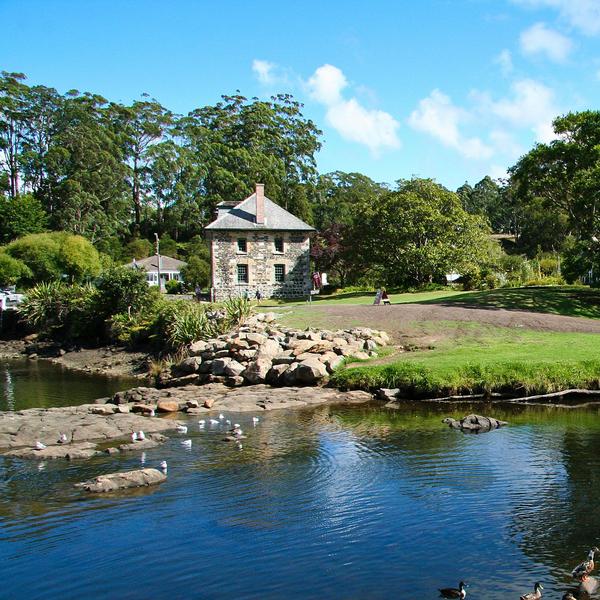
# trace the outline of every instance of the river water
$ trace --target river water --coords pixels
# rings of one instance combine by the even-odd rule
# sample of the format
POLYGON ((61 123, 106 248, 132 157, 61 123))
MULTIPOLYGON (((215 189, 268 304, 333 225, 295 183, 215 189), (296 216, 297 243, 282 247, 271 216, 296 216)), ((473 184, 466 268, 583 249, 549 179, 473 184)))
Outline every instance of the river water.
POLYGON ((377 404, 355 407, 330 407, 263 413, 254 427, 250 415, 226 414, 226 418, 239 422, 247 435, 242 448, 222 441, 224 425, 201 428, 190 418, 188 435, 174 435, 165 445, 141 455, 109 456, 82 462, 32 462, 0 458, 0 598, 203 599, 237 598, 360 599, 400 599, 437 598, 437 587, 456 586, 461 579, 469 583, 468 598, 493 599, 517 598, 539 580, 545 587, 544 598, 560 598, 571 585, 569 572, 600 538, 600 415, 597 409, 568 409, 537 407, 437 407, 410 404, 395 412, 377 404), (158 487, 110 496, 88 496, 72 488, 74 483, 99 474, 159 464, 162 459, 169 462, 168 480, 158 487), (464 435, 440 424, 444 415, 463 415, 474 409, 511 421, 510 427, 480 435, 464 435), (193 439, 191 450, 180 445, 183 438, 193 439))

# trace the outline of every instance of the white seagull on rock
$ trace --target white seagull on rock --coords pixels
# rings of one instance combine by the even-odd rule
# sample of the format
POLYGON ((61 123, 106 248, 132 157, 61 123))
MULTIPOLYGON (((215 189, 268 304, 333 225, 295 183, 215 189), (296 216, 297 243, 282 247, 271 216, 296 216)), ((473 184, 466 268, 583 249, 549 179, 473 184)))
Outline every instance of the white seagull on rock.
POLYGON ((38 450, 43 450, 47 448, 47 446, 40 441, 36 441, 35 445, 35 449, 38 450))

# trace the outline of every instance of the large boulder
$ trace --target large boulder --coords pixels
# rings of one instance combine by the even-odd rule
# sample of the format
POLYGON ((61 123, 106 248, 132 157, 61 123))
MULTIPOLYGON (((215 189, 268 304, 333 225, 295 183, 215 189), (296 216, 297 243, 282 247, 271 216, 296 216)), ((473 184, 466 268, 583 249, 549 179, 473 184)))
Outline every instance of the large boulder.
POLYGON ((295 375, 296 381, 306 385, 313 385, 328 375, 327 367, 316 357, 312 358, 309 358, 299 363, 295 375))
POLYGON ((281 353, 282 349, 278 342, 273 339, 267 339, 259 348, 258 354, 257 358, 263 358, 272 359, 281 353))
POLYGON ((179 411, 181 407, 179 401, 166 399, 162 399, 157 402, 157 411, 166 413, 177 412, 179 411))
POLYGON ((261 346, 269 339, 265 335, 258 333, 253 332, 246 335, 246 341, 252 346, 261 346))
POLYGON ((220 358, 216 358, 212 363, 212 375, 223 375, 227 374, 226 370, 230 363, 234 362, 232 358, 228 357, 224 357, 220 358))
POLYGON ((143 469, 119 473, 115 473, 99 476, 93 479, 74 485, 77 487, 93 493, 101 493, 117 491, 122 489, 155 485, 166 481, 166 474, 156 469, 150 468, 143 469))
POLYGON ((252 384, 264 383, 266 376, 272 365, 272 360, 265 358, 258 358, 251 362, 242 374, 245 380, 252 384))
POLYGON ((223 374, 230 377, 235 377, 240 376, 246 367, 237 361, 232 358, 229 363, 225 366, 223 370, 223 374))
POLYGON ((176 367, 176 372, 183 374, 190 374, 197 373, 201 364, 202 364, 202 360, 200 356, 190 356, 179 363, 176 367))

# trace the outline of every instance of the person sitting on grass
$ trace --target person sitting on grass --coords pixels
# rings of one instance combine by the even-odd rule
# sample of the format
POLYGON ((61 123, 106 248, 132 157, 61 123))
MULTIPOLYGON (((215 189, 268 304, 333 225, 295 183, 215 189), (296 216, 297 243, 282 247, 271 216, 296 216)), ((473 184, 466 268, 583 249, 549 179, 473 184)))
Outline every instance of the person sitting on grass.
POLYGON ((381 300, 383 304, 391 305, 391 303, 388 296, 387 291, 384 287, 382 290, 381 296, 381 300))

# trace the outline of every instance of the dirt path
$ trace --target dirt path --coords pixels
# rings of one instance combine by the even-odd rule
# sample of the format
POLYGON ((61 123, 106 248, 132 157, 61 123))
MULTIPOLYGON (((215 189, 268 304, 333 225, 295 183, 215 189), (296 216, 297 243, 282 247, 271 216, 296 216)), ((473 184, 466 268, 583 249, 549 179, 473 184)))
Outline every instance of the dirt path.
POLYGON ((330 329, 342 328, 351 325, 360 325, 384 330, 395 339, 402 338, 413 323, 423 321, 446 321, 475 322, 498 326, 520 328, 541 331, 595 333, 600 334, 600 320, 511 310, 453 307, 431 304, 399 304, 388 306, 358 305, 314 306, 311 310, 321 325, 325 325, 330 329))

